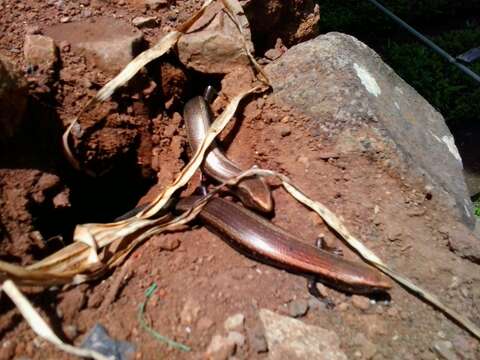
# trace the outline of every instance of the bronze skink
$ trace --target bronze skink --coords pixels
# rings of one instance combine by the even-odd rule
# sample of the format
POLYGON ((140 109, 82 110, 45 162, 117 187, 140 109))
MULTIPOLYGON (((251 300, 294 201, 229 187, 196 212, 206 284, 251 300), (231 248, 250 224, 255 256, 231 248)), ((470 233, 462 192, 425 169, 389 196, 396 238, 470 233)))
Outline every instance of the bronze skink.
MULTIPOLYGON (((193 152, 195 152, 205 137, 210 125, 210 113, 209 108, 206 102, 202 97, 198 96, 188 101, 184 108, 184 119, 187 131, 190 146, 193 152)), ((268 212, 272 211, 273 205, 270 189, 263 178, 257 177, 253 177, 242 180, 232 191, 237 195, 244 205, 256 210, 264 212, 268 212)), ((223 182, 242 173, 242 169, 223 154, 216 144, 212 144, 211 150, 208 153, 202 166, 202 170, 208 175, 218 181, 223 182)))
MULTIPOLYGON (((385 276, 373 268, 367 265, 350 261, 302 242, 293 235, 278 227, 251 211, 239 205, 220 198, 214 198, 204 207, 198 215, 202 221, 232 241, 232 245, 244 249, 248 255, 268 261, 273 264, 299 273, 312 274, 318 277, 324 282, 338 289, 354 293, 371 293, 377 291, 384 291, 390 288, 391 284, 385 276)), ((177 204, 177 210, 187 210, 198 197, 190 197, 182 200, 177 204)))

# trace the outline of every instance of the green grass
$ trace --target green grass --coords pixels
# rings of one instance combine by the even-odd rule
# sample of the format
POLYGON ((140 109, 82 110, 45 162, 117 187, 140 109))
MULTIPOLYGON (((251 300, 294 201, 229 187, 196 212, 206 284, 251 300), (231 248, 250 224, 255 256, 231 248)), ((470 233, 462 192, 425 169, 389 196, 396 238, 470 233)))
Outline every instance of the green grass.
MULTIPOLYGON (((384 54, 385 60, 395 69, 398 74, 412 86, 436 108, 441 112, 451 126, 468 121, 478 121, 478 114, 480 114, 480 86, 456 68, 428 48, 419 43, 399 44, 391 41, 386 47, 384 54)), ((433 38, 438 45, 451 54, 457 55, 469 49, 480 45, 480 28, 468 28, 464 30, 450 31, 433 38)), ((470 67, 480 75, 480 63, 478 62, 470 67)))
POLYGON ((474 199, 473 197, 474 212, 476 216, 480 218, 480 195, 477 195, 474 199))
MULTIPOLYGON (((336 0, 317 0, 321 7, 322 18, 320 24, 320 32, 337 31, 344 32, 355 36, 378 52, 387 63, 405 80, 411 85, 437 109, 441 112, 449 124, 453 126, 472 121, 477 121, 480 110, 480 86, 466 75, 410 35, 403 29, 365 0, 344 0, 340 2, 336 0)), ((454 2, 446 0, 380 0, 383 4, 404 20, 428 36, 441 47, 455 57, 471 48, 480 46, 480 27, 466 20, 473 14, 480 14, 480 1, 464 1, 454 2), (429 36, 430 33, 440 34, 436 36, 429 36)), ((480 61, 470 67, 480 75, 480 61)))

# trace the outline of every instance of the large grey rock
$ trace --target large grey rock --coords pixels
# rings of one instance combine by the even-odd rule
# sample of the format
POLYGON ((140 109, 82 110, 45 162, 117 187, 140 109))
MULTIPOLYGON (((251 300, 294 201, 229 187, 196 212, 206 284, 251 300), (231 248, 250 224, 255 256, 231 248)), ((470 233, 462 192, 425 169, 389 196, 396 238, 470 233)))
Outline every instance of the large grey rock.
POLYGON ((261 309, 259 315, 265 329, 265 336, 267 340, 269 352, 269 359, 275 360, 286 359, 311 359, 346 360, 348 356, 339 348, 340 342, 338 335, 331 331, 317 326, 307 325, 301 321, 287 317, 279 315, 267 309, 261 309))
POLYGON ((277 61, 266 67, 277 99, 294 107, 317 121, 317 126, 312 128, 313 134, 325 134, 335 140, 338 153, 363 152, 371 155, 384 165, 403 174, 410 174, 409 180, 426 185, 433 185, 433 193, 441 199, 463 223, 473 228, 475 221, 472 211, 472 206, 462 173, 462 161, 453 138, 442 116, 423 98, 388 66, 381 59, 373 50, 351 36, 338 33, 329 33, 291 48, 277 61))
POLYGON ((130 62, 139 51, 141 47, 143 39, 143 34, 130 24, 122 20, 104 17, 91 21, 85 21, 61 24, 55 25, 45 30, 45 34, 54 39, 57 43, 64 42, 70 43, 75 51, 83 52, 101 69, 106 72, 114 74, 118 73, 126 65, 130 62))
POLYGON ((14 135, 22 121, 27 104, 27 87, 26 82, 23 77, 18 74, 11 63, 7 59, 0 55, 0 113, 2 114, 0 118, 0 143, 4 140, 14 135))

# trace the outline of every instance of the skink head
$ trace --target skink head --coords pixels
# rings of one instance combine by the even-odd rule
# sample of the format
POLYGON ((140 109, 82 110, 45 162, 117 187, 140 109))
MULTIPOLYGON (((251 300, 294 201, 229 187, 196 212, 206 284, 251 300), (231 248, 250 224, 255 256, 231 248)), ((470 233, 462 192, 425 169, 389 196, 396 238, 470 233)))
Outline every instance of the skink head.
POLYGON ((273 202, 270 190, 264 179, 259 177, 254 177, 252 178, 248 178, 240 182, 236 187, 235 192, 240 199, 244 205, 250 208, 264 213, 270 213, 273 209, 273 202))

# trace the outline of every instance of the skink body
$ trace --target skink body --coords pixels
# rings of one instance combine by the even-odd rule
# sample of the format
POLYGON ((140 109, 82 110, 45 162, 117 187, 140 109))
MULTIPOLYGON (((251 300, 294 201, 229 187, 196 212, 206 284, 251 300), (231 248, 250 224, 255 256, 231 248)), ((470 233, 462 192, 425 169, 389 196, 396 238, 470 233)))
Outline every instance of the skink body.
MULTIPOLYGON (((187 131, 190 146, 192 151, 196 151, 205 137, 210 125, 210 114, 208 106, 204 99, 200 95, 187 102, 184 108, 184 119, 187 131)), ((243 204, 253 209, 265 212, 269 212, 273 209, 273 204, 270 190, 264 179, 257 177, 243 179, 232 191, 239 197, 243 204)), ((232 177, 238 176, 242 171, 240 167, 223 154, 216 144, 212 144, 211 150, 208 153, 202 166, 203 171, 211 177, 221 182, 227 180, 232 177)))
MULTIPOLYGON (((246 208, 220 198, 214 198, 205 206, 199 214, 200 219, 215 230, 230 239, 234 245, 243 249, 252 256, 265 260, 283 268, 302 273, 314 274, 326 283, 342 290, 354 293, 368 293, 387 290, 392 286, 386 277, 378 271, 371 267, 361 263, 356 263, 304 243, 299 240, 293 235, 269 222, 246 208)), ((177 205, 177 209, 184 210, 191 206, 196 199, 196 196, 181 200, 177 205)))

